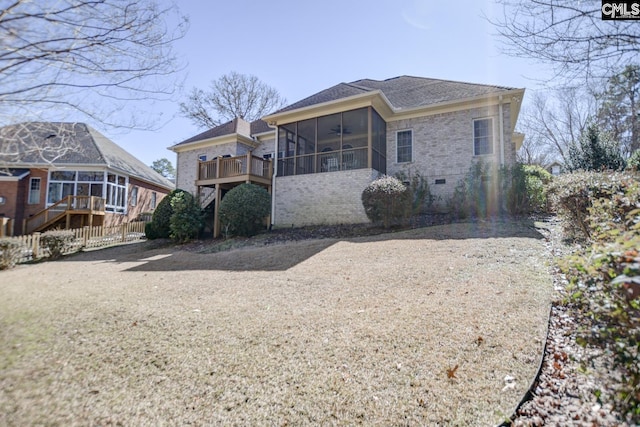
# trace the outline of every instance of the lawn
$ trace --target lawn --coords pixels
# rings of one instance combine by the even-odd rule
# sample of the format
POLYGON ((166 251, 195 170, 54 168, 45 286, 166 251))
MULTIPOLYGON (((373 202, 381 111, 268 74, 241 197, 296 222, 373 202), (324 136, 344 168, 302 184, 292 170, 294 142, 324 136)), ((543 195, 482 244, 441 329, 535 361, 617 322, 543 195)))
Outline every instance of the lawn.
POLYGON ((501 423, 513 411, 536 374, 545 339, 549 309, 553 290, 544 238, 528 222, 507 222, 446 225, 357 238, 317 239, 247 247, 214 253, 201 253, 146 242, 77 254, 58 261, 19 266, 0 275, 0 425, 455 425, 489 425, 501 423))

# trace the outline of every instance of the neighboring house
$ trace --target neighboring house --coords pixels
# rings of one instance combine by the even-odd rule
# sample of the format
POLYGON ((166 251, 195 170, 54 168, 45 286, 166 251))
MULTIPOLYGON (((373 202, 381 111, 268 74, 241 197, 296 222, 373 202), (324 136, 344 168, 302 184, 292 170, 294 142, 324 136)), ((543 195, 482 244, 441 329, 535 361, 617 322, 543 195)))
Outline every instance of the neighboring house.
POLYGON ((238 119, 207 131, 171 147, 177 154, 177 186, 200 196, 204 206, 213 201, 218 203, 226 190, 243 182, 253 182, 267 188, 272 195, 272 214, 270 220, 274 226, 299 226, 317 224, 358 223, 368 221, 361 202, 362 190, 380 175, 419 173, 426 178, 433 194, 443 201, 452 195, 459 180, 465 176, 473 162, 481 160, 499 165, 513 165, 524 135, 514 132, 524 93, 523 89, 405 76, 380 81, 367 79, 336 85, 288 106, 253 123, 238 119))
POLYGON ((562 173, 563 169, 562 165, 559 162, 555 161, 554 162, 550 164, 547 168, 548 171, 554 176, 560 175, 562 173))
POLYGON ((95 225, 114 225, 135 220, 145 213, 152 212, 163 197, 176 186, 91 127, 83 123, 49 122, 28 122, 0 128, 0 217, 13 219, 13 234, 24 234, 54 228, 72 228, 95 225))

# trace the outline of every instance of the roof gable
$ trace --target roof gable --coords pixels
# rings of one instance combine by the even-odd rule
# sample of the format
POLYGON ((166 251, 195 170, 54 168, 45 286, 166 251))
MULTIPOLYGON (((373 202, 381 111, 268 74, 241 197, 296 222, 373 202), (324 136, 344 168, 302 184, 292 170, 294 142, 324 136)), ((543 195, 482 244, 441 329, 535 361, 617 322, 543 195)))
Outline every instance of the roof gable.
POLYGON ((5 153, 0 159, 0 165, 52 165, 57 166, 88 165, 99 166, 117 169, 137 178, 168 189, 175 187, 172 183, 93 128, 83 123, 61 122, 26 122, 0 128, 0 140, 6 145, 13 148, 10 154, 5 153))

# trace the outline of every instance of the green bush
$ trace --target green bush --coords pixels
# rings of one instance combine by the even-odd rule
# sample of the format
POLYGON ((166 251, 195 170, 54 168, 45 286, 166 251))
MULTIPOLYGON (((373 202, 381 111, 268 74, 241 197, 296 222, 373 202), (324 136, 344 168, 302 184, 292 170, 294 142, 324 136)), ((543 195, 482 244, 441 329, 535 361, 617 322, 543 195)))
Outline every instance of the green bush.
POLYGON ((152 216, 153 231, 150 235, 148 234, 145 236, 149 239, 164 238, 170 238, 170 225, 171 217, 173 213, 173 209, 171 205, 171 199, 177 194, 185 192, 184 190, 176 189, 171 192, 162 199, 158 204, 152 216))
POLYGON ((430 190, 427 179, 426 180, 419 172, 406 174, 402 172, 396 174, 396 178, 402 182, 407 186, 408 191, 411 196, 410 215, 418 215, 424 213, 430 209, 435 199, 430 190))
POLYGON ((633 171, 640 172, 640 149, 633 152, 627 161, 627 169, 633 171))
POLYGON ((12 268, 16 265, 20 258, 22 248, 20 244, 14 241, 6 239, 0 239, 0 270, 8 269, 12 268))
POLYGON ((170 219, 170 238, 179 243, 184 243, 196 237, 201 229, 203 224, 202 217, 202 212, 195 198, 190 193, 184 192, 174 194, 170 201, 173 212, 170 219))
POLYGON ((568 154, 566 165, 569 171, 592 171, 615 170, 623 170, 625 167, 625 161, 621 154, 619 143, 612 140, 608 134, 601 132, 596 124, 592 123, 584 130, 578 141, 569 145, 568 154))
POLYGON ((520 215, 538 212, 543 212, 547 210, 547 198, 545 184, 552 180, 552 175, 539 166, 517 164, 513 167, 497 167, 487 162, 478 161, 472 164, 464 178, 459 181, 448 203, 450 211, 455 215, 461 218, 483 218, 503 214, 520 215))
POLYGON ((512 215, 519 215, 528 214, 536 212, 538 213, 547 211, 547 203, 546 186, 552 179, 552 175, 542 167, 535 165, 529 165, 517 164, 511 168, 503 167, 500 171, 500 179, 501 193, 499 197, 505 205, 501 207, 512 215))
POLYGON ((64 254, 70 251, 75 240, 75 235, 72 231, 66 230, 52 230, 44 233, 40 236, 40 241, 42 245, 46 247, 49 253, 49 258, 54 259, 58 259, 64 254))
POLYGON ((388 228, 394 223, 408 216, 411 209, 413 196, 407 188, 399 179, 389 176, 383 176, 369 184, 364 190, 361 197, 365 212, 368 218, 373 222, 381 222, 385 228, 388 228))
POLYGON ((626 222, 627 213, 639 207, 638 173, 628 172, 577 172, 577 173, 559 175, 548 187, 548 191, 552 206, 563 221, 565 232, 569 238, 584 239, 598 239, 598 235, 610 229, 625 230, 629 226, 626 222))
POLYGON ((219 210, 219 218, 222 228, 228 231, 230 234, 242 236, 251 236, 256 234, 263 228, 265 228, 264 219, 271 213, 271 196, 264 188, 254 184, 246 183, 233 188, 222 199, 219 210))
POLYGON ((458 182, 452 196, 448 202, 449 209, 456 216, 463 218, 485 218, 496 214, 500 212, 500 203, 498 199, 498 195, 500 190, 500 175, 490 163, 479 161, 471 165, 465 177, 458 182))
POLYGON ((584 361, 585 367, 597 356, 611 370, 616 370, 609 376, 618 380, 613 390, 601 391, 621 413, 625 414, 630 425, 640 425, 640 334, 640 252, 640 193, 638 186, 638 179, 619 174, 597 174, 601 176, 581 176, 581 180, 574 176, 574 188, 586 182, 588 186, 576 202, 583 210, 586 205, 587 214, 583 222, 594 242, 566 260, 562 267, 571 284, 571 294, 569 301, 582 313, 577 323, 581 325, 577 339, 578 344, 601 350, 596 354, 592 350, 584 361))
POLYGON ((159 238, 158 234, 155 228, 155 224, 152 222, 147 222, 145 225, 145 237, 148 239, 153 240, 159 238))

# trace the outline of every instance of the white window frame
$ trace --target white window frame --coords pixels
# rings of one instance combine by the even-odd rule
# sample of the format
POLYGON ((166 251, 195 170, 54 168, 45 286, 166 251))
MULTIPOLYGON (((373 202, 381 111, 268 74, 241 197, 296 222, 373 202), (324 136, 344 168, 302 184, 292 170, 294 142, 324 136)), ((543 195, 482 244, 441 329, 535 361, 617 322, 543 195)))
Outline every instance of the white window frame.
POLYGON ((473 150, 474 156, 490 156, 494 154, 495 139, 494 124, 494 117, 481 117, 473 119, 472 124, 472 132, 473 150), (491 127, 489 136, 490 138, 489 145, 490 151, 486 153, 476 153, 476 140, 477 138, 475 130, 476 130, 475 125, 476 121, 484 121, 486 120, 490 121, 491 127))
POLYGON ((156 208, 157 204, 157 194, 154 190, 152 193, 151 191, 150 207, 152 210, 156 208))
POLYGON ((133 208, 134 207, 137 205, 138 195, 138 186, 132 186, 130 202, 130 204, 133 208))
POLYGON ((31 177, 29 183, 28 204, 32 205, 35 204, 39 204, 40 202, 41 197, 42 181, 40 177, 31 177), (37 197, 35 201, 32 199, 34 199, 33 195, 35 194, 33 187, 33 182, 38 182, 38 187, 36 191, 37 191, 37 197))
POLYGON ((409 163, 413 162, 414 152, 413 147, 414 149, 414 134, 413 129, 402 129, 396 131, 396 163, 409 163), (410 159, 401 161, 399 158, 399 152, 398 137, 400 133, 406 133, 404 132, 409 132, 411 136, 411 142, 410 159))

